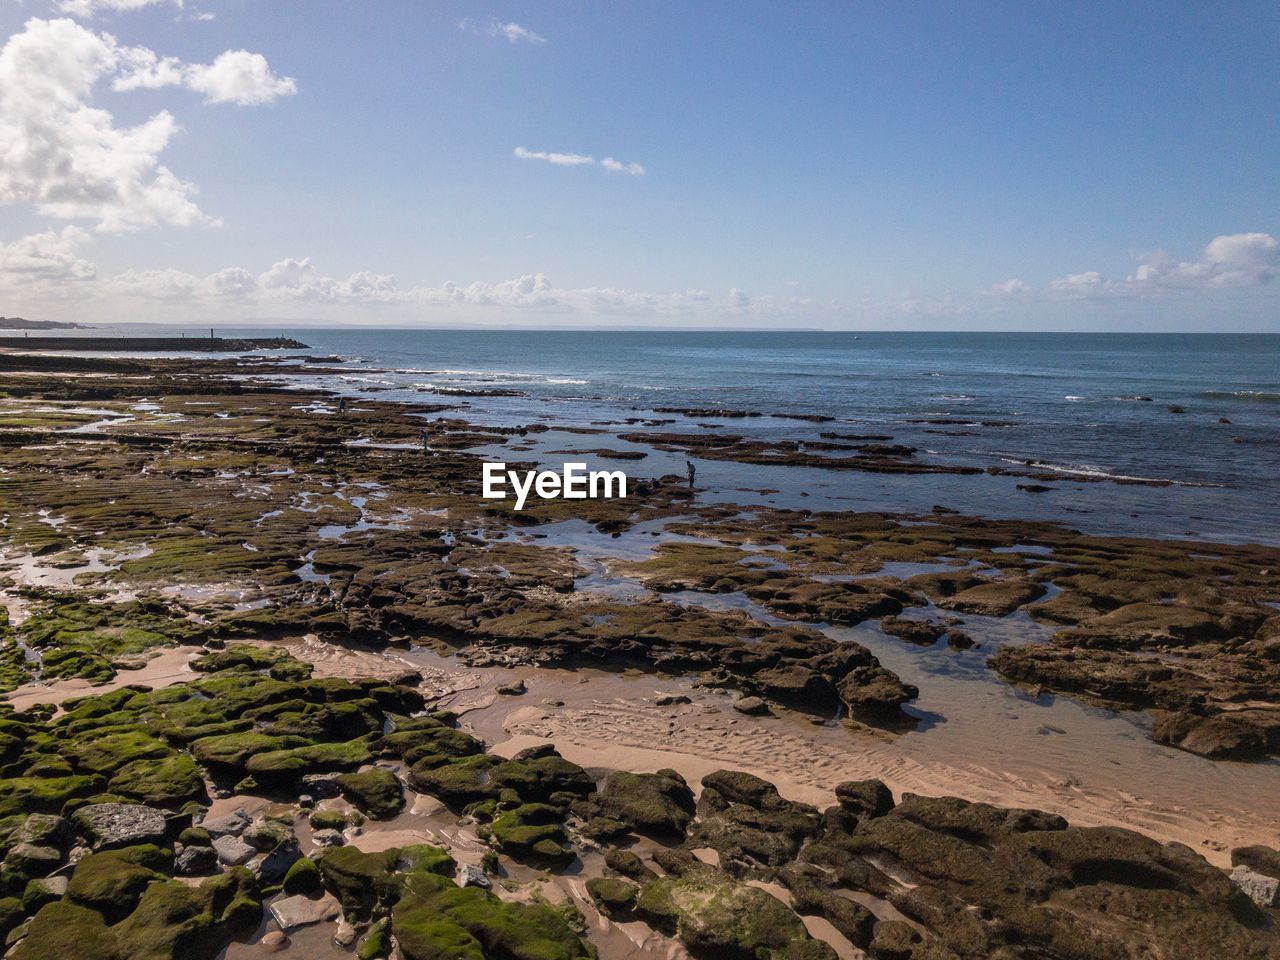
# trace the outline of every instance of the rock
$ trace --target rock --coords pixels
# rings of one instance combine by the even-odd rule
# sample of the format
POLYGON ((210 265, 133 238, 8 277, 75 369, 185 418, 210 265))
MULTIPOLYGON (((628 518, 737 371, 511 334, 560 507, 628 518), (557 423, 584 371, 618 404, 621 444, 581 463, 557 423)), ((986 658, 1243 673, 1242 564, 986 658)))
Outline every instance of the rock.
POLYGON ((336 785, 344 797, 363 813, 374 819, 388 819, 396 815, 406 805, 400 780, 393 772, 379 767, 370 770, 339 775, 336 780, 336 785))
POLYGON ((216 868, 218 860, 217 853, 214 848, 206 846, 185 846, 176 856, 174 860, 174 871, 176 875, 183 876, 203 875, 213 872, 216 868))
POLYGON ((948 646, 954 649, 961 650, 970 649, 976 645, 976 641, 969 635, 961 631, 952 629, 947 632, 947 640, 948 646))
POLYGON ((1268 746, 1265 732, 1242 718, 1230 715, 1202 716, 1186 710, 1173 713, 1155 715, 1152 733, 1153 740, 1213 759, 1260 760, 1267 756, 1268 746))
POLYGON ((491 885, 491 880, 481 867, 474 864, 462 864, 459 868, 457 878, 458 885, 463 887, 474 886, 489 889, 491 885))
POLYGON ((891 616, 883 618, 880 622, 881 629, 886 633, 917 645, 931 645, 941 638, 946 628, 934 621, 905 618, 891 616))
POLYGON ((603 916, 616 920, 625 919, 630 914, 636 902, 640 888, 628 880, 608 877, 597 877, 586 880, 586 890, 603 916))
POLYGON ((238 809, 230 813, 222 816, 201 821, 200 826, 208 832, 211 837, 230 835, 239 836, 251 824, 251 819, 243 809, 238 809))
POLYGON ((253 847, 236 836, 224 835, 215 838, 212 845, 218 861, 226 866, 238 866, 247 862, 257 853, 253 847))
POLYGON ((334 829, 323 829, 313 832, 312 839, 317 846, 324 847, 339 847, 345 845, 345 839, 342 833, 334 829))
POLYGON ((994 581, 983 582, 963 590, 952 596, 939 598, 937 602, 938 606, 963 613, 994 617, 1006 616, 1026 604, 1039 599, 1047 592, 1046 587, 1039 582, 1013 577, 994 581))
POLYGON ((87 805, 74 812, 72 819, 90 840, 94 851, 129 845, 163 841, 167 831, 166 816, 164 811, 138 804, 104 803, 87 805))
POLYGON ((3 877, 11 883, 46 876, 58 867, 62 860, 62 853, 56 848, 21 842, 10 848, 3 861, 3 877))
POLYGON ((27 817, 10 838, 12 842, 23 842, 66 850, 74 839, 74 829, 69 821, 62 817, 47 814, 33 813, 27 817))
POLYGON ((315 894, 321 890, 321 882, 318 868, 313 860, 307 857, 302 857, 291 865, 283 879, 283 891, 288 894, 315 894))
POLYGON ((853 716, 880 718, 901 716, 902 705, 918 696, 918 687, 902 682, 895 674, 878 667, 859 667, 849 672, 840 682, 838 686, 840 696, 853 716))
POLYGON ((732 705, 737 712, 750 716, 767 716, 772 715, 768 703, 761 698, 752 696, 738 698, 732 705))
POLYGON ((69 885, 69 877, 62 875, 34 879, 29 882, 23 894, 23 903, 29 910, 33 908, 37 909, 46 903, 61 899, 66 893, 69 885))
POLYGON ((303 795, 299 797, 299 803, 306 796, 313 798, 332 798, 338 796, 339 792, 336 782, 337 773, 321 773, 319 774, 309 774, 302 777, 300 783, 300 789, 303 795))
POLYGON ((500 684, 495 688, 498 694, 510 696, 516 696, 525 694, 527 690, 525 683, 521 678, 511 682, 500 684))
POLYGON ((267 953, 277 953, 287 949, 290 945, 290 941, 286 934, 280 931, 270 931, 263 936, 259 942, 260 947, 267 953))
POLYGON ((1259 873, 1244 865, 1238 865, 1231 871, 1231 880, 1255 903, 1263 907, 1273 907, 1280 906, 1280 879, 1259 873))
POLYGON ((903 921, 878 921, 874 927, 873 938, 868 950, 869 955, 876 960, 908 960, 912 957, 914 945, 920 943, 922 938, 910 925, 903 921))
POLYGON ((269 851, 294 839, 294 834, 291 824, 269 817, 255 819, 245 830, 242 835, 242 839, 259 851, 269 851))
POLYGON ((332 898, 314 899, 300 895, 294 895, 274 901, 269 906, 270 913, 277 924, 285 931, 331 919, 340 912, 336 902, 332 898))
POLYGON ((344 918, 340 920, 333 938, 334 943, 343 948, 349 947, 354 944, 357 937, 357 932, 354 926, 344 918))
POLYGON ((618 822, 624 831, 638 833, 657 839, 682 838, 695 812, 694 796, 683 777, 673 770, 663 770, 653 774, 638 774, 622 771, 611 772, 604 781, 600 790, 592 799, 594 814, 618 822))
POLYGON ((843 782, 837 785, 835 791, 838 802, 843 809, 858 816, 875 817, 883 816, 894 808, 894 799, 891 791, 883 782, 873 779, 843 782))
POLYGON ((681 694, 668 694, 659 694, 654 700, 655 706, 670 706, 686 704, 691 702, 688 696, 681 694))
POLYGON ((703 788, 697 807, 700 817, 691 828, 689 842, 690 847, 711 847, 719 853, 720 868, 737 877, 771 879, 780 867, 794 860, 802 845, 817 834, 821 826, 821 816, 811 805, 786 800, 779 795, 773 784, 745 772, 721 770, 706 775, 702 780, 703 788))
POLYGON ((249 866, 252 873, 264 884, 271 885, 283 880, 295 863, 303 857, 297 840, 290 838, 260 858, 251 862, 249 866))
POLYGON ((1261 845, 1234 848, 1231 853, 1231 862, 1233 866, 1245 865, 1258 873, 1271 877, 1280 878, 1280 851, 1261 845))

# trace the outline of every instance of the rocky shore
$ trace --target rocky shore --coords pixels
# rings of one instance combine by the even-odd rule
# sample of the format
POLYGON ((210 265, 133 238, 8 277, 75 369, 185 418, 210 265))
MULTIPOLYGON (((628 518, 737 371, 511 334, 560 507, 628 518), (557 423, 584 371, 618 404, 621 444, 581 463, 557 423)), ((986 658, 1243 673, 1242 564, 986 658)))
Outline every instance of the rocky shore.
MULTIPOLYGON (((394 405, 280 382, 280 364, 210 362, 65 359, 71 377, 39 358, 5 357, 0 376, 0 489, 4 493, 0 688, 13 699, 0 717, 0 926, 14 958, 291 955, 422 958, 733 957, 756 958, 1280 958, 1277 834, 1260 826, 1233 850, 1202 848, 1051 810, 910 791, 832 770, 801 791, 788 778, 749 772, 729 754, 710 766, 686 763, 675 736, 690 715, 768 740, 842 737, 851 752, 930 733, 919 684, 884 651, 921 649, 1038 703, 1054 694, 1137 717, 1148 749, 1228 766, 1256 760, 1262 784, 1280 748, 1280 550, 1084 534, 1055 524, 927 514, 827 513, 701 501, 682 476, 637 476, 628 500, 541 501, 520 512, 479 497, 479 448, 508 450, 511 465, 546 426, 495 427, 461 418, 448 404, 394 405), (575 709, 574 676, 603 691, 608 677, 645 677, 684 691, 644 696, 645 728, 667 732, 588 761, 566 729, 575 709), (615 545, 588 553, 563 533, 576 524, 615 545), (331 672, 321 651, 347 651, 353 665, 331 672), (549 674, 560 686, 527 704, 549 674)), ((831 438, 832 454, 706 436, 696 455, 749 462, 815 457, 826 467, 910 464, 914 453, 879 440, 831 438)), ((694 452, 687 435, 626 433, 622 439, 658 451, 694 452)))

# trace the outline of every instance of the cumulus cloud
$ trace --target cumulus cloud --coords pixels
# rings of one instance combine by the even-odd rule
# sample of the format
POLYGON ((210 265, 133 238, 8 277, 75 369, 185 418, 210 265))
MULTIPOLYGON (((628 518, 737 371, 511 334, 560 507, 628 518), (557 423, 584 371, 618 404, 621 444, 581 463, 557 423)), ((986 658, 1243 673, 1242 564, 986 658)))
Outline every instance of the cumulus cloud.
POLYGON ((538 44, 546 43, 545 38, 533 31, 514 22, 502 22, 495 17, 485 21, 479 21, 469 18, 465 18, 457 24, 460 30, 495 39, 504 39, 513 44, 521 43, 538 44))
POLYGON ((209 65, 187 65, 144 48, 123 46, 109 34, 99 34, 67 19, 49 21, 32 18, 0 48, 0 204, 29 203, 47 217, 96 220, 98 231, 122 232, 164 224, 181 226, 212 222, 193 201, 194 188, 160 163, 159 157, 180 127, 167 109, 134 126, 117 126, 113 114, 90 103, 95 86, 110 77, 118 90, 182 84, 203 93, 208 102, 264 103, 296 88, 292 79, 274 76, 260 55, 228 50, 209 65))
POLYGON ((1246 287, 1266 284, 1280 275, 1280 242, 1267 233, 1253 232, 1218 236, 1207 245, 1198 260, 1175 262, 1162 253, 1147 257, 1128 281, 1141 286, 1212 287, 1246 287))
POLYGON ((1107 279, 1096 270, 1072 274, 1049 281, 1047 292, 1051 295, 1074 299, 1097 298, 1153 297, 1169 291, 1210 291, 1227 288, 1246 288, 1266 285, 1280 275, 1280 242, 1267 233, 1253 232, 1218 236, 1211 240, 1196 260, 1178 261, 1162 251, 1140 257, 1140 264, 1133 273, 1123 279, 1107 279))
POLYGON ((206 104, 229 103, 245 106, 265 105, 281 97, 296 93, 297 88, 295 79, 274 74, 264 56, 244 50, 224 51, 210 64, 187 64, 173 57, 160 58, 153 51, 143 48, 130 48, 124 52, 125 70, 112 82, 113 89, 121 91, 172 86, 183 86, 204 95, 206 104))
MULTIPOLYGON (((560 166, 596 166, 597 162, 593 156, 573 153, 538 151, 532 151, 518 145, 513 151, 515 158, 541 161, 560 166)), ((642 176, 647 172, 642 165, 634 162, 624 163, 612 157, 605 157, 598 165, 610 172, 621 173, 636 176, 642 176)))
POLYGON ((96 266, 79 255, 81 251, 90 241, 89 235, 79 227, 68 226, 59 231, 53 230, 24 237, 9 244, 0 244, 0 279, 11 285, 76 283, 93 280, 97 275, 96 266))

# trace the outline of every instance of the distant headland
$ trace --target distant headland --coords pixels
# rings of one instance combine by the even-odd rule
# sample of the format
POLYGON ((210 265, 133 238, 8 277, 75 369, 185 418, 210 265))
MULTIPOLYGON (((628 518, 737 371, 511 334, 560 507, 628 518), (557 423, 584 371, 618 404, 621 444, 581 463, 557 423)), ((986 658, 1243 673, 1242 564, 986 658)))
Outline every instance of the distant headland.
POLYGON ((91 327, 78 323, 41 320, 29 320, 19 317, 6 317, 0 316, 0 329, 7 330, 39 330, 62 329, 91 329, 91 327))

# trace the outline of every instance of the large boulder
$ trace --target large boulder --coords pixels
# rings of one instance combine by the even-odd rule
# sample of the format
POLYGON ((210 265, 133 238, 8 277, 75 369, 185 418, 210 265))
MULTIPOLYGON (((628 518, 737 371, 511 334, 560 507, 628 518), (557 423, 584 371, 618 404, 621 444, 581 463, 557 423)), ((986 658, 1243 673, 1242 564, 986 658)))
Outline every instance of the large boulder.
POLYGON ((139 804, 111 803, 100 803, 83 806, 72 815, 72 819, 89 840, 95 850, 101 850, 143 843, 152 843, 162 841, 168 832, 166 815, 163 810, 139 804))

